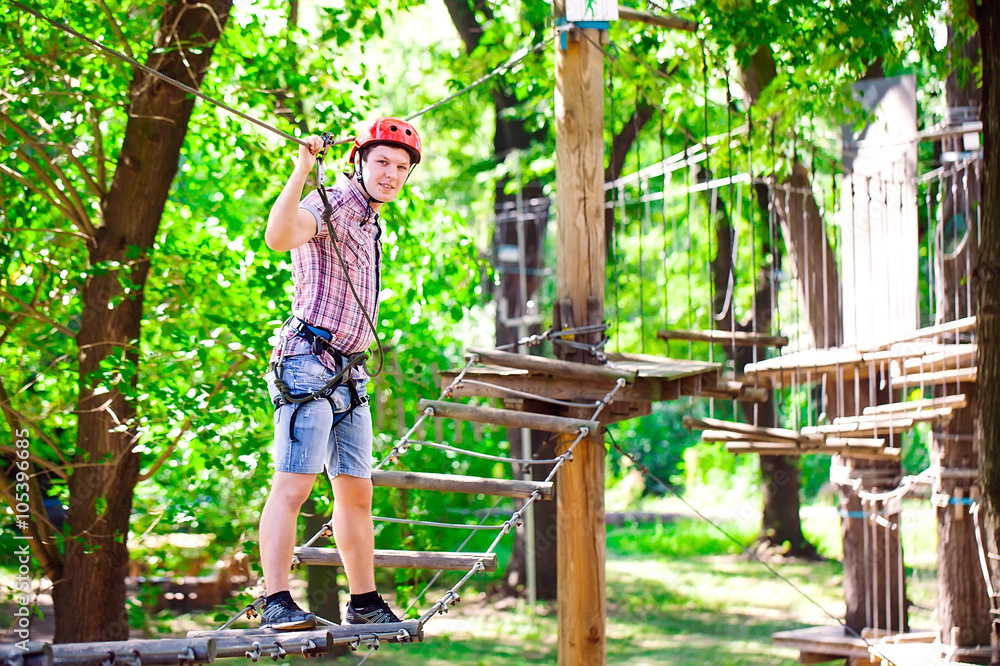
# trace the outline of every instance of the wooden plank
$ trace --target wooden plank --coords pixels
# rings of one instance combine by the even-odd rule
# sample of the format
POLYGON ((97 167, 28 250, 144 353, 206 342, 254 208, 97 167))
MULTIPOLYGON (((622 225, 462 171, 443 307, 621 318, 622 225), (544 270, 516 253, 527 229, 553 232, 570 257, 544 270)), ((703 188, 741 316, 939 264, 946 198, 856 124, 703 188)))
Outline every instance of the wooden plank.
POLYGON ((349 645, 360 637, 376 636, 380 642, 393 643, 400 642, 400 631, 405 632, 410 641, 423 641, 423 632, 417 620, 373 625, 332 625, 304 631, 282 631, 254 628, 243 630, 203 631, 188 631, 187 638, 206 637, 215 640, 218 658, 245 657, 247 651, 252 651, 254 642, 260 645, 260 657, 273 656, 273 649, 278 643, 290 655, 295 654, 313 656, 329 653, 334 645, 349 645))
POLYGON ((793 456, 812 454, 825 455, 841 455, 847 458, 873 460, 887 460, 898 459, 900 448, 887 448, 883 449, 853 446, 812 446, 797 448, 769 442, 738 441, 726 443, 727 451, 736 454, 744 454, 751 453, 760 455, 793 456))
POLYGON ((789 345, 789 339, 785 336, 764 334, 748 332, 730 332, 714 330, 692 330, 664 329, 657 332, 657 337, 664 340, 674 340, 717 343, 729 346, 783 347, 789 345))
POLYGON ((882 341, 873 346, 877 349, 886 349, 895 344, 936 337, 942 335, 951 333, 953 334, 970 330, 976 327, 976 317, 972 316, 920 329, 901 337, 882 341))
POLYGON ((803 434, 812 435, 844 435, 854 437, 868 437, 858 433, 886 433, 890 431, 899 431, 912 428, 914 424, 913 419, 896 417, 879 421, 846 423, 835 423, 803 427, 801 430, 803 434))
POLYGON ((807 350, 784 355, 745 365, 744 374, 762 384, 770 386, 797 384, 819 383, 826 374, 836 379, 842 378, 867 377, 870 369, 862 354, 852 349, 833 348, 829 349, 807 350))
POLYGON ((491 349, 469 348, 468 353, 477 355, 482 362, 568 379, 577 379, 615 383, 619 378, 630 382, 634 381, 637 374, 634 370, 622 369, 606 366, 590 365, 534 356, 517 354, 491 349))
POLYGON ((178 664, 178 655, 193 651, 193 658, 184 662, 190 664, 210 664, 216 657, 216 643, 212 638, 201 637, 199 638, 152 639, 105 642, 79 643, 58 643, 52 645, 52 656, 57 664, 84 664, 101 663, 99 660, 112 654, 121 657, 129 657, 136 653, 144 664, 178 664))
MULTIPOLYGON (((484 560, 484 571, 491 572, 497 569, 497 557, 495 553, 459 553, 428 551, 376 550, 374 556, 374 563, 376 568, 418 569, 469 571, 479 558, 484 560)), ((294 551, 300 563, 305 564, 333 566, 343 566, 342 558, 338 550, 333 548, 299 547, 294 551)))
POLYGON ((815 654, 826 654, 842 658, 868 658, 867 643, 859 637, 847 634, 842 626, 836 626, 818 626, 779 632, 772 634, 772 642, 778 646, 815 654))
POLYGON ((864 414, 856 416, 835 418, 833 423, 840 425, 855 424, 855 423, 875 425, 883 421, 891 421, 895 419, 911 420, 915 422, 928 422, 948 418, 953 411, 951 407, 940 407, 933 409, 929 409, 884 413, 864 414))
POLYGON ((770 398, 770 391, 768 387, 755 386, 736 380, 729 380, 719 379, 713 387, 701 387, 697 396, 706 397, 713 397, 733 399, 743 402, 767 402, 770 398))
POLYGON ((874 643, 870 649, 876 662, 890 666, 961 666, 961 662, 956 662, 953 656, 956 647, 939 644, 903 643, 896 644, 881 643, 874 643))
POLYGON ((956 369, 904 375, 892 378, 891 383, 893 389, 916 388, 924 386, 932 386, 955 383, 973 383, 977 381, 977 367, 968 367, 956 369))
POLYGON ((824 443, 828 446, 840 446, 860 448, 883 448, 886 444, 885 438, 853 438, 827 437, 824 443))
POLYGON ((899 412, 918 412, 924 409, 948 408, 959 409, 966 406, 967 400, 965 394, 923 399, 865 407, 863 411, 864 415, 875 414, 887 414, 899 412))
POLYGON ((784 437, 772 437, 765 433, 760 432, 754 433, 751 437, 750 433, 711 429, 702 431, 702 441, 713 443, 722 442, 732 442, 745 441, 749 440, 779 444, 786 446, 790 444, 798 446, 805 446, 802 443, 790 440, 784 437))
POLYGON ((689 430, 695 429, 704 430, 724 430, 748 435, 747 439, 759 438, 776 439, 782 441, 796 442, 806 444, 811 442, 822 441, 822 438, 811 437, 807 434, 799 431, 777 428, 764 428, 741 423, 709 418, 700 419, 684 415, 682 422, 683 426, 689 430))
POLYGON ((374 470, 372 474, 373 485, 377 487, 386 487, 486 495, 517 498, 528 498, 536 490, 540 491, 543 499, 551 499, 553 495, 553 483, 547 482, 486 478, 445 474, 374 470))
POLYGON ((903 363, 903 374, 952 369, 975 366, 977 357, 977 345, 973 344, 948 345, 939 351, 905 359, 903 363))
POLYGON ((635 353, 624 353, 608 352, 607 357, 609 362, 608 367, 636 373, 636 379, 651 378, 666 379, 670 380, 699 375, 718 375, 723 369, 723 364, 703 361, 682 359, 635 353))
POLYGON ((814 373, 832 371, 838 368, 863 365, 864 361, 862 354, 854 349, 831 348, 807 350, 786 354, 746 365, 744 370, 745 374, 750 374, 782 370, 798 370, 804 372, 808 370, 814 373))
POLYGON ((429 408, 433 410, 435 416, 473 422, 486 423, 515 428, 526 428, 542 431, 576 435, 584 426, 592 432, 599 432, 600 424, 596 421, 572 419, 550 415, 449 402, 421 399, 418 406, 421 412, 429 408))

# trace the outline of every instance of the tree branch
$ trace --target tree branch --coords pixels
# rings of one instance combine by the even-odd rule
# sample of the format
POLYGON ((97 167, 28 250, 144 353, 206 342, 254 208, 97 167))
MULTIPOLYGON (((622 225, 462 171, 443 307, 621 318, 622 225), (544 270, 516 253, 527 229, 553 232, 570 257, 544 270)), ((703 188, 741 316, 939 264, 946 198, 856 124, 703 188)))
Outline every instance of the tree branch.
POLYGON ((103 144, 103 134, 100 128, 100 118, 95 106, 91 106, 88 110, 91 125, 94 138, 94 147, 96 162, 96 179, 102 192, 107 192, 107 174, 105 162, 106 161, 103 144))
POLYGON ((66 203, 68 208, 75 209, 78 215, 77 223, 84 227, 84 231, 93 235, 94 229, 86 212, 83 202, 75 188, 65 173, 43 150, 39 150, 39 141, 30 135, 7 115, 0 111, 0 120, 14 131, 25 142, 35 148, 37 153, 49 168, 65 186, 65 190, 59 189, 53 181, 41 169, 37 161, 29 158, 23 148, 17 147, 16 151, 29 165, 35 173, 57 192, 59 197, 66 203), (72 196, 72 201, 68 198, 66 193, 72 196))
MULTIPOLYGON (((73 212, 55 201, 49 193, 36 185, 31 181, 23 176, 19 173, 11 169, 6 164, 0 164, 0 171, 8 175, 19 182, 27 188, 46 199, 52 206, 60 211, 66 218, 73 220, 74 216, 73 212)), ((94 237, 83 236, 89 240, 94 237)))
MULTIPOLYGON (((69 463, 55 444, 37 425, 34 421, 13 407, 11 399, 0 377, 0 409, 4 414, 13 431, 16 423, 18 430, 21 422, 26 423, 59 458, 63 467, 56 466, 51 469, 58 477, 65 479, 69 478, 64 469, 69 463)), ((55 465, 44 461, 40 461, 46 465, 55 465)))
MULTIPOLYGON (((27 315, 51 326, 60 332, 75 340, 77 334, 69 328, 50 319, 30 305, 24 302, 5 291, 0 290, 0 296, 22 307, 25 311, 27 315)), ((12 312, 11 314, 17 314, 12 312)))
MULTIPOLYGON (((41 519, 42 523, 30 521, 22 528, 22 532, 31 537, 31 547, 50 580, 56 580, 62 573, 62 567, 57 553, 49 550, 49 538, 52 533, 41 528, 40 524, 46 524, 54 531, 54 527, 45 515, 38 483, 35 479, 29 488, 29 506, 31 514, 41 519)), ((6 419, 14 437, 21 431, 20 414, 10 406, 5 389, 0 382, 0 396, 3 400, 2 407, 6 419)), ((17 498, 10 480, 4 470, 0 470, 0 493, 11 509, 16 514, 17 498)), ((29 459, 48 465, 52 465, 29 453, 29 459)), ((1 450, 9 450, 16 454, 18 448, 11 446, 4 446, 1 450)), ((57 470, 56 474, 61 474, 62 478, 66 478, 64 470, 57 470)))
POLYGON ((133 53, 130 46, 121 29, 119 24, 114 15, 103 0, 95 0, 107 17, 112 30, 118 40, 122 46, 124 53, 131 59, 135 60, 133 53))
MULTIPOLYGON (((22 532, 27 536, 32 551, 50 580, 54 581, 61 578, 63 571, 61 561, 56 552, 52 551, 49 544, 38 527, 36 521, 27 521, 26 526, 22 528, 22 532)), ((17 503, 11 484, 5 473, 0 473, 0 495, 14 512, 17 503)), ((34 510, 30 513, 48 523, 47 516, 37 516, 34 510)))

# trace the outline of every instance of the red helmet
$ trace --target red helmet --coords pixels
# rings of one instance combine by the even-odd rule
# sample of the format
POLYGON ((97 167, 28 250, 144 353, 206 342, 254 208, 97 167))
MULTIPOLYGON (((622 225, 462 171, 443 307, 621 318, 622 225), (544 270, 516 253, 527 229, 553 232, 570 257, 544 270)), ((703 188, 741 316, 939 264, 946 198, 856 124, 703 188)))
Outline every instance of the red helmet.
POLYGON ((349 159, 353 162, 357 150, 365 146, 388 145, 399 147, 405 149, 410 153, 412 164, 420 163, 422 143, 416 129, 406 121, 391 117, 380 117, 369 123, 359 132, 354 141, 349 159))

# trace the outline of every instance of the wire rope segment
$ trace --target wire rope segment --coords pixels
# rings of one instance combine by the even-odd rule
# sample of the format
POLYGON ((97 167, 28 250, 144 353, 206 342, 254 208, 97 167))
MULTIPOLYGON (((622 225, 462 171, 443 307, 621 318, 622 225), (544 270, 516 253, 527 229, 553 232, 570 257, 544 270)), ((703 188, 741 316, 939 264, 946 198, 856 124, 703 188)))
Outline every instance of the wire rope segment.
MULTIPOLYGON (((56 28, 86 42, 95 49, 120 60, 168 84, 176 87, 285 139, 303 146, 308 145, 305 141, 270 124, 238 110, 227 104, 177 80, 143 64, 126 54, 106 46, 83 34, 66 24, 46 16, 39 11, 17 0, 7 0, 11 5, 44 21, 56 28)), ((506 62, 454 93, 406 117, 407 122, 456 99, 489 80, 509 70, 526 58, 530 54, 539 52, 555 39, 554 35, 547 38, 530 48, 524 47, 506 62)), ((331 140, 328 145, 342 145, 354 141, 354 136, 346 138, 331 140)))
POLYGON ((829 611, 821 604, 790 580, 779 572, 770 564, 762 559, 752 550, 748 548, 721 526, 709 518, 691 504, 671 486, 652 472, 634 456, 623 448, 618 443, 609 431, 609 438, 614 449, 633 463, 642 475, 656 482, 665 488, 678 499, 699 518, 721 534, 739 548, 742 553, 760 564, 771 574, 786 584, 800 596, 842 627, 845 632, 863 641, 867 647, 871 645, 867 639, 847 625, 843 619, 829 611))

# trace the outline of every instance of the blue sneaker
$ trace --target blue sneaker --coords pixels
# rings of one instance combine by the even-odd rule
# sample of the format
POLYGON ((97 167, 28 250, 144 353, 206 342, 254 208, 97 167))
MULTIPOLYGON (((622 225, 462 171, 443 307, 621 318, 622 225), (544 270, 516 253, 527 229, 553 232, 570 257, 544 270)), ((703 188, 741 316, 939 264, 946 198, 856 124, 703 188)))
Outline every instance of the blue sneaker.
POLYGON ((315 615, 300 609, 294 601, 279 599, 266 604, 261 612, 260 629, 273 629, 282 631, 308 629, 316 626, 316 619, 315 615))
POLYGON ((347 608, 346 617, 344 623, 353 625, 395 623, 400 622, 400 620, 391 610, 388 604, 379 595, 379 602, 359 609, 354 608, 349 602, 347 608))

